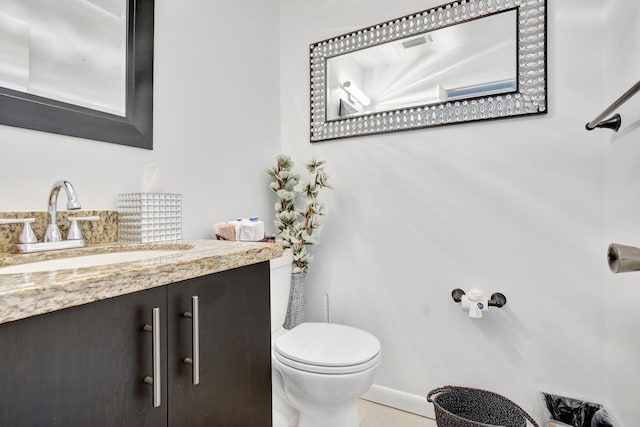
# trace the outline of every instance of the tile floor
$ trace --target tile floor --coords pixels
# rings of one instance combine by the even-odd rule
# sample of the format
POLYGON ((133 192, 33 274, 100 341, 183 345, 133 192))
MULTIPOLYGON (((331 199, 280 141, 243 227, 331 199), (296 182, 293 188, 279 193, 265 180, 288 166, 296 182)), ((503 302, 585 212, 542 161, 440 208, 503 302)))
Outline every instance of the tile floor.
POLYGON ((435 420, 423 417, 361 399, 358 401, 358 407, 360 419, 360 427, 436 427, 435 420))

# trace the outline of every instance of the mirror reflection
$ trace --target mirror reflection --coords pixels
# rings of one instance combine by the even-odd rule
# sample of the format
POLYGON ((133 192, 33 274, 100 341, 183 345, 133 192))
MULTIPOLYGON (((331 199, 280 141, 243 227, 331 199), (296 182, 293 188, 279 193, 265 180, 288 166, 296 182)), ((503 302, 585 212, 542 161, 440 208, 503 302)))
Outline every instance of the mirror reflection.
POLYGON ((127 15, 127 0, 0 0, 0 86, 5 88, 60 101, 125 117, 126 95, 127 15))
POLYGON ((434 104, 465 98, 515 92, 517 88, 517 12, 512 9, 474 20, 403 38, 327 59, 326 117, 329 121, 374 113, 434 104))

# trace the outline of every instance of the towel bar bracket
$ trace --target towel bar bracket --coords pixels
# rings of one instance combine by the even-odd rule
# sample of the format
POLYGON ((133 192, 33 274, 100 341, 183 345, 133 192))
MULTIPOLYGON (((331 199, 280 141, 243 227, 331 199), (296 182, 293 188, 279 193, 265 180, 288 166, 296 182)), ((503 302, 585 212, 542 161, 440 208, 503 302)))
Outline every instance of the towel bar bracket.
POLYGON ((614 130, 616 132, 618 131, 621 125, 622 120, 620 114, 615 113, 617 114, 592 126, 588 122, 585 126, 586 130, 591 131, 597 128, 606 128, 614 130))
POLYGON ((616 114, 606 119, 605 118, 611 114, 629 99, 640 91, 640 81, 635 84, 594 119, 586 125, 586 129, 590 131, 596 128, 606 128, 611 129, 617 132, 621 124, 621 118, 619 114, 616 114))

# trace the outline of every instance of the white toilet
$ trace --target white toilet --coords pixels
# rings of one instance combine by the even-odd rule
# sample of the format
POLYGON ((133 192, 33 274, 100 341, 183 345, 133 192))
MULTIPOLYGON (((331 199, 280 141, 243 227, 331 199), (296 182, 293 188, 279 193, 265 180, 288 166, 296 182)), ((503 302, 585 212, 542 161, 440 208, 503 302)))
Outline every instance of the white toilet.
POLYGON ((329 323, 303 323, 289 331, 282 328, 288 301, 291 272, 291 254, 286 254, 282 257, 271 261, 271 284, 272 356, 274 427, 358 427, 357 399, 372 386, 376 368, 380 362, 380 342, 376 337, 364 331, 348 326, 329 323))

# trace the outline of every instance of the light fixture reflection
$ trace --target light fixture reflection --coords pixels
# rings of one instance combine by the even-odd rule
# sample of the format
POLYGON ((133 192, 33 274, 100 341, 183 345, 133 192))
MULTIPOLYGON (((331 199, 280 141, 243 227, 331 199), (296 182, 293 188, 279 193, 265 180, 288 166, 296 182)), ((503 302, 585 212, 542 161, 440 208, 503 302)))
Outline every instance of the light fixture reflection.
POLYGON ((370 97, 366 96, 364 92, 352 83, 349 81, 345 81, 342 85, 343 89, 354 99, 363 106, 367 106, 371 104, 370 97))

